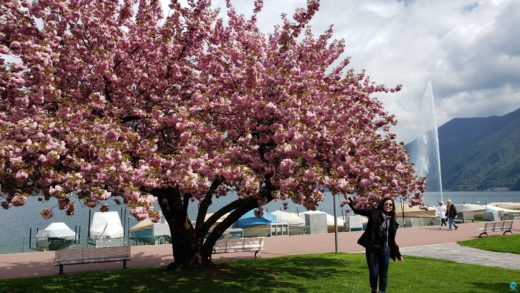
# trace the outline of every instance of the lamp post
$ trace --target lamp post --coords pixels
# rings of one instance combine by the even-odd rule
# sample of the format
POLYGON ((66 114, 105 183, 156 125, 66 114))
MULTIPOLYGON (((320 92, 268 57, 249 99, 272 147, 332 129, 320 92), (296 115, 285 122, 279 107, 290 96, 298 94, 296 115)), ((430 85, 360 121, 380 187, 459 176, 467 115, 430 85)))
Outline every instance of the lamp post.
POLYGON ((336 207, 336 196, 337 195, 333 194, 333 207, 334 221, 334 225, 335 243, 335 253, 338 253, 338 233, 337 224, 336 207))
POLYGON ((402 200, 402 198, 400 198, 401 207, 402 213, 402 222, 403 228, 405 227, 405 223, 404 210, 404 204, 402 200))

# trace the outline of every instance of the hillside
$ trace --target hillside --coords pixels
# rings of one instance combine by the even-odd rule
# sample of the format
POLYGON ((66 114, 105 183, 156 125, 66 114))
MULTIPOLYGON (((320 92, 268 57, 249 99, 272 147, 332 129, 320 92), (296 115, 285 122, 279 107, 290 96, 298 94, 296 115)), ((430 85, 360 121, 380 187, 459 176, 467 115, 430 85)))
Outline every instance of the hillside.
MULTIPOLYGON (((438 128, 440 151, 443 189, 456 191, 461 190, 520 190, 520 109, 503 116, 496 116, 484 118, 457 118, 450 121, 438 128)), ((406 146, 410 150, 417 146, 417 141, 413 141, 406 146)), ((439 189, 432 186, 427 189, 433 191, 439 189)), ((433 182, 436 178, 427 178, 433 182)), ((437 173, 432 170, 430 174, 437 173)))

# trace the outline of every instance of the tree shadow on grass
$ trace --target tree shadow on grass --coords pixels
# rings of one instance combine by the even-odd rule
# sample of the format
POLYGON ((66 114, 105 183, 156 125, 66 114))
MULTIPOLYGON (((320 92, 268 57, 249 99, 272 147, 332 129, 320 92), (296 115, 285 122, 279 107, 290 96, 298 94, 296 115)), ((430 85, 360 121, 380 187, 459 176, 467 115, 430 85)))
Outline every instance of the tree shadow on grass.
POLYGON ((304 292, 308 290, 305 283, 309 283, 320 280, 322 281, 332 277, 344 276, 346 274, 357 275, 361 272, 365 273, 365 267, 359 268, 360 263, 344 259, 339 259, 331 255, 301 255, 297 257, 283 257, 266 260, 258 259, 251 259, 238 262, 229 262, 219 264, 213 268, 203 270, 198 276, 189 276, 193 279, 178 279, 174 287, 169 287, 173 290, 189 290, 193 292, 270 292, 274 291, 281 292, 287 291, 294 292, 304 292), (192 287, 195 282, 197 284, 196 288, 192 287), (194 282, 193 278, 199 280, 194 282))
MULTIPOLYGON (((335 277, 349 275, 349 276, 366 275, 365 263, 343 259, 339 259, 330 255, 301 255, 298 257, 283 257, 269 260, 267 263, 260 260, 254 260, 242 262, 235 264, 229 264, 229 273, 216 279, 220 283, 225 277, 233 278, 240 283, 234 283, 234 288, 228 288, 231 290, 236 290, 252 292, 262 292, 275 290, 280 291, 286 290, 299 292, 308 290, 304 283, 322 282, 330 277, 335 277), (246 274, 242 274, 243 271, 250 271, 246 274)), ((225 280, 222 285, 226 285, 225 280)))
POLYGON ((472 282, 473 288, 469 288, 466 290, 461 292, 468 292, 466 293, 475 292, 511 292, 509 285, 509 283, 501 282, 472 282))
MULTIPOLYGON (((331 276, 357 275, 364 274, 366 269, 361 262, 338 258, 331 255, 307 255, 303 257, 285 257, 269 259, 249 259, 238 262, 233 260, 216 264, 214 267, 181 271, 166 271, 164 267, 139 269, 117 270, 60 275, 27 279, 17 279, 6 281, 0 281, 0 293, 7 292, 28 292, 36 290, 40 292, 201 292, 266 292, 277 291, 304 292, 309 291, 304 282, 322 281, 331 276)), ((147 261, 160 263, 161 259, 154 260, 153 257, 147 261)))

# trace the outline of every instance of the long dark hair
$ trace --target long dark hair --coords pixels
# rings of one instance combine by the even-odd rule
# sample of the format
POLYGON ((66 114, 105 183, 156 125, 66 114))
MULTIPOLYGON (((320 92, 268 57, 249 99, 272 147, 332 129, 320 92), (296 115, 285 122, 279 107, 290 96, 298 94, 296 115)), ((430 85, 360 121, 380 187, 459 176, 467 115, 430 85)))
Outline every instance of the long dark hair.
POLYGON ((384 210, 384 203, 389 200, 392 202, 392 211, 390 212, 390 216, 391 216, 393 221, 395 221, 396 215, 395 211, 396 209, 394 199, 390 197, 387 197, 380 201, 380 202, 377 207, 377 209, 381 211, 386 214, 384 210))

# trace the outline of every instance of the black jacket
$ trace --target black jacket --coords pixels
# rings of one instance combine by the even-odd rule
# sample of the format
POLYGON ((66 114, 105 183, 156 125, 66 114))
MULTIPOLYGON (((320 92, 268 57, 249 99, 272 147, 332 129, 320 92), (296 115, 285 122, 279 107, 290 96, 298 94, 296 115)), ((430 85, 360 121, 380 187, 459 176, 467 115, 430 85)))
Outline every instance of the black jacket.
MULTIPOLYGON (((368 221, 366 229, 362 235, 359 239, 357 243, 364 247, 368 250, 380 251, 384 249, 384 240, 380 233, 380 227, 383 223, 385 219, 384 215, 382 211, 377 209, 355 209, 351 203, 350 205, 351 209, 357 214, 362 215, 368 217, 368 221)), ((399 226, 395 221, 390 221, 390 227, 388 233, 388 243, 390 250, 390 257, 395 261, 396 257, 400 259, 401 255, 398 246, 395 241, 395 237, 397 230, 399 226)))
POLYGON ((455 218, 457 215, 457 211, 455 205, 451 204, 450 207, 451 208, 448 208, 446 212, 446 216, 449 217, 455 218))

